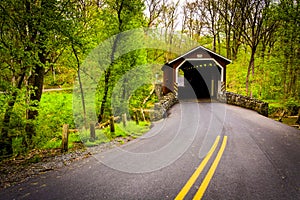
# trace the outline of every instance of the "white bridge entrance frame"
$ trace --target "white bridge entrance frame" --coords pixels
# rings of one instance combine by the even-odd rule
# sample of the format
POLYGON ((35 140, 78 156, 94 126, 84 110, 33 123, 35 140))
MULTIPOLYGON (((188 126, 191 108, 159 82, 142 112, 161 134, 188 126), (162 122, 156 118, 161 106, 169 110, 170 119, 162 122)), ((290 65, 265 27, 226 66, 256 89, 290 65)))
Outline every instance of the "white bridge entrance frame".
MULTIPOLYGON (((175 69, 175 82, 177 86, 178 84, 179 70, 181 66, 185 63, 189 61, 214 61, 216 64, 221 70, 221 78, 220 83, 218 80, 218 90, 219 94, 221 91, 221 83, 224 82, 224 78, 223 73, 224 75, 224 69, 215 59, 211 58, 187 58, 189 59, 184 59, 184 61, 178 65, 175 69)), ((213 87, 213 82, 212 85, 213 87)), ((213 96, 213 93, 212 94, 213 96)))

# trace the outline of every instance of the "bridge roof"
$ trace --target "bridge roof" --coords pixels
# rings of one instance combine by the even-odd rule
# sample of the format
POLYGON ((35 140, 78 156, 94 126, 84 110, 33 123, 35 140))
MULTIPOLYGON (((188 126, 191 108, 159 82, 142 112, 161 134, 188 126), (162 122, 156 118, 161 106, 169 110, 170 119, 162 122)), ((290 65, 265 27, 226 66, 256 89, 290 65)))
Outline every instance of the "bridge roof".
POLYGON ((171 66, 176 63, 180 62, 180 60, 186 60, 190 59, 203 60, 211 58, 215 59, 218 62, 224 67, 232 62, 228 59, 206 48, 202 46, 199 46, 195 48, 180 56, 166 63, 167 65, 171 66))

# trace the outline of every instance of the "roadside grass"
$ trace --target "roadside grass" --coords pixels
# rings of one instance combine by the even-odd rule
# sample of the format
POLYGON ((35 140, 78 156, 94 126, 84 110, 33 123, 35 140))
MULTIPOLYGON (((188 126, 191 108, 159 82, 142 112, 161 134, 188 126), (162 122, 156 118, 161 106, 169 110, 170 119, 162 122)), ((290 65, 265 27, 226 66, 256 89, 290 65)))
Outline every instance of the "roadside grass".
MULTIPOLYGON (((115 126, 115 132, 113 133, 110 132, 110 127, 107 127, 103 129, 96 129, 95 132, 95 140, 91 139, 90 136, 90 132, 89 130, 85 130, 80 132, 70 134, 68 140, 68 148, 71 149, 77 146, 76 145, 76 144, 81 143, 88 147, 95 146, 99 145, 103 143, 107 143, 116 138, 121 137, 125 138, 127 137, 138 138, 150 129, 150 122, 143 121, 139 123, 139 125, 135 124, 137 123, 133 121, 128 121, 126 126, 125 127, 120 123, 116 123, 115 126)), ((53 149, 60 148, 62 143, 62 142, 61 138, 57 137, 55 137, 50 140, 47 141, 42 147, 42 149, 53 149)), ((118 142, 123 143, 123 139, 118 142)))
MULTIPOLYGON (((79 138, 80 136, 82 142, 88 147, 92 146, 96 146, 100 144, 109 142, 114 139, 120 137, 126 138, 127 137, 137 138, 142 135, 150 129, 150 122, 143 121, 138 124, 138 125, 133 121, 128 121, 126 126, 124 127, 122 123, 116 123, 115 126, 115 132, 113 133, 110 132, 110 127, 107 127, 103 129, 96 129, 95 132, 95 140, 91 139, 90 136, 90 132, 89 130, 85 130, 81 132, 80 131, 79 138)), ((118 142, 123 143, 123 139, 118 142)))
MULTIPOLYGON (((50 140, 49 140, 40 148, 43 149, 52 149, 61 148, 62 144, 62 139, 60 138, 55 137, 50 140)), ((75 144, 81 143, 81 140, 78 134, 76 133, 70 133, 68 139, 68 148, 71 149, 78 146, 75 144)))
MULTIPOLYGON (((72 107, 72 93, 68 91, 52 91, 43 94, 42 99, 40 106, 40 110, 38 119, 37 124, 37 130, 39 137, 37 137, 39 145, 38 146, 39 148, 44 149, 60 148, 61 146, 62 128, 63 124, 69 124, 69 129, 74 129, 75 127, 73 116, 72 107)), ((96 137, 94 141, 90 137, 90 130, 85 130, 75 133, 72 132, 69 136, 69 147, 71 150, 74 146, 76 147, 78 143, 82 143, 86 146, 93 146, 109 142, 114 139, 120 137, 130 137, 135 138, 140 136, 146 132, 150 129, 150 122, 145 121, 141 121, 138 125, 133 121, 128 120, 127 124, 125 128, 122 123, 115 123, 115 132, 110 134, 110 128, 108 127, 101 129, 96 129, 95 132, 96 137)))

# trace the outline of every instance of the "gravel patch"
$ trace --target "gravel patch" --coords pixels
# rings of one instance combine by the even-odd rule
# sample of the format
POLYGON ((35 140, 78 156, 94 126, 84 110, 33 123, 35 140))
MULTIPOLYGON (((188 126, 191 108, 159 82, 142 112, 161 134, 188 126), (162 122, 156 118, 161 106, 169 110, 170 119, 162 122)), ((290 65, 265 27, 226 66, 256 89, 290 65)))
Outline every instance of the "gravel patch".
POLYGON ((5 160, 0 163, 0 190, 7 188, 49 171, 56 170, 66 166, 70 165, 74 162, 87 158, 93 155, 121 145, 127 143, 135 138, 129 137, 123 138, 119 137, 121 138, 116 138, 110 142, 91 147, 85 147, 83 146, 80 148, 71 152, 63 153, 60 152, 60 149, 42 150, 34 150, 26 157, 18 157, 13 159, 5 160))

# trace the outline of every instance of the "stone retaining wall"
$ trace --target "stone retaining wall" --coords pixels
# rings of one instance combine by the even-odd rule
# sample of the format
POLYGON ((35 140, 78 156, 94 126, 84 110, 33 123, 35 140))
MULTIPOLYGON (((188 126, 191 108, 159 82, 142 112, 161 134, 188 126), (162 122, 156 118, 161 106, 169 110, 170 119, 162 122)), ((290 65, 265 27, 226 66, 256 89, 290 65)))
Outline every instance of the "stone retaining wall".
POLYGON ((172 106, 178 102, 178 100, 175 95, 175 94, 171 92, 163 96, 159 102, 154 104, 154 107, 152 112, 150 112, 150 117, 151 121, 156 121, 161 119, 167 117, 167 112, 172 106))
MULTIPOLYGON (((265 115, 263 116, 268 116, 268 103, 262 101, 254 98, 248 97, 230 92, 224 92, 223 94, 219 94, 218 96, 218 100, 225 103, 242 107, 256 111, 260 114, 265 115)), ((175 95, 175 94, 171 92, 162 97, 161 100, 157 103, 154 104, 154 106, 153 110, 149 113, 151 121, 156 121, 161 119, 167 117, 167 112, 172 106, 178 102, 178 100, 175 95)))
POLYGON ((230 92, 226 92, 223 94, 219 94, 218 96, 218 100, 225 103, 225 102, 228 104, 235 105, 249 109, 256 111, 260 114, 261 114, 267 117, 268 115, 268 103, 264 102, 254 98, 244 96, 230 92))

